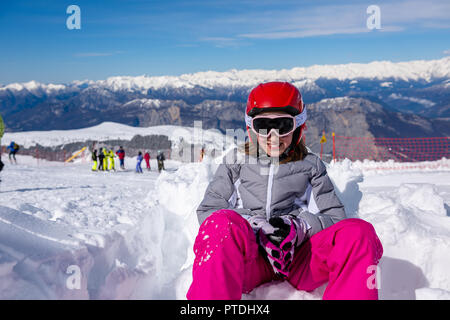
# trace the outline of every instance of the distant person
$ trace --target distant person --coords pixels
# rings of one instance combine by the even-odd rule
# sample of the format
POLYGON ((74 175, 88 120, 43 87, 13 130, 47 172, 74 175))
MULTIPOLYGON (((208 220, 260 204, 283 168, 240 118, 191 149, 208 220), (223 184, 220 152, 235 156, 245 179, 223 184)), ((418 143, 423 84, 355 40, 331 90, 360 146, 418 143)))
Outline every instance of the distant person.
POLYGON ((200 152, 200 162, 202 162, 205 154, 205 148, 202 148, 200 152))
POLYGON ((118 151, 116 153, 117 157, 118 156, 120 163, 120 167, 123 171, 125 168, 124 166, 125 152, 122 146, 120 146, 118 151))
POLYGON ((103 148, 103 171, 109 171, 108 166, 108 157, 109 159, 108 153, 106 148, 103 148))
POLYGON ((13 140, 8 147, 6 148, 10 150, 9 153, 9 159, 12 164, 12 161, 13 163, 12 158, 17 165, 17 161, 15 156, 17 152, 18 152, 20 148, 18 144, 16 144, 13 140))
POLYGON ((111 171, 115 171, 115 158, 114 160, 115 155, 113 150, 111 148, 108 153, 108 169, 111 171))
POLYGON ((136 172, 137 173, 143 173, 141 166, 141 165, 143 158, 142 153, 140 150, 137 157, 136 172))
POLYGON ((164 164, 165 158, 164 153, 160 151, 158 151, 157 159, 158 167, 158 172, 161 172, 161 170, 165 170, 164 164))
MULTIPOLYGON (((1 159, 1 153, 0 156, 0 172, 3 170, 4 166, 4 164, 1 159)), ((1 183, 1 178, 0 181, 1 183)))
POLYGON ((92 151, 92 160, 94 163, 92 169, 92 171, 97 171, 98 161, 97 163, 98 158, 97 153, 97 149, 94 149, 93 153, 92 151))
POLYGON ((99 149, 98 158, 98 169, 99 171, 103 171, 105 170, 104 167, 104 157, 105 157, 104 155, 103 148, 101 148, 99 149))
POLYGON ((146 163, 147 170, 149 171, 151 170, 150 163, 150 155, 148 151, 144 154, 144 159, 146 163))

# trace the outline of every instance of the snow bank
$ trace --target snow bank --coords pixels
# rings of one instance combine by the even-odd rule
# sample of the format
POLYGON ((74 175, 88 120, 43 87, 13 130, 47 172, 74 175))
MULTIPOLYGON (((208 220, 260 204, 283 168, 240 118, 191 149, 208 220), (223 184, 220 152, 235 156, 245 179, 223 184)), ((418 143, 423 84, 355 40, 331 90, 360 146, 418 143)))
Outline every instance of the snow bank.
MULTIPOLYGON (((427 183, 401 183, 400 187, 384 187, 379 185, 374 189, 363 190, 364 181, 369 176, 349 160, 328 165, 328 173, 336 188, 336 192, 344 204, 349 217, 361 218, 373 224, 384 247, 384 255, 380 263, 380 299, 446 299, 450 293, 450 278, 448 272, 450 261, 448 250, 450 246, 450 219, 445 201, 438 191, 435 185, 427 183)), ((189 244, 180 245, 179 249, 187 250, 186 260, 181 270, 171 270, 179 274, 178 279, 174 282, 177 299, 184 299, 192 279, 191 270, 193 261, 192 246, 199 227, 195 213, 195 209, 202 199, 203 194, 217 166, 213 161, 182 166, 177 172, 161 175, 156 183, 161 187, 156 196, 158 205, 182 220, 180 234, 185 235, 189 244)), ((296 290, 286 282, 272 282, 256 288, 249 295, 244 295, 242 299, 320 299, 326 286, 321 287, 310 293, 296 290)), ((389 175, 384 178, 389 180, 389 175)))
MULTIPOLYGON (((427 170, 413 173, 408 169, 401 172, 396 171, 392 173, 382 171, 375 174, 372 170, 364 171, 361 162, 352 163, 348 160, 330 165, 328 171, 335 184, 348 212, 373 224, 384 247, 384 255, 380 263, 381 282, 380 297, 384 299, 416 299, 429 298, 440 299, 450 293, 450 277, 448 271, 450 260, 448 249, 450 245, 450 221, 448 205, 449 200, 448 193, 444 191, 448 188, 449 180, 448 170, 442 164, 449 160, 444 159, 434 164, 440 171, 427 170), (354 190, 347 194, 345 190, 349 187, 354 190), (354 181, 359 181, 359 187, 355 186, 354 181), (405 183, 405 181, 414 181, 418 183, 405 183)), ((381 167, 393 164, 374 163, 366 161, 365 164, 381 167)))
MULTIPOLYGON (((131 170, 117 173, 90 172, 90 165, 81 163, 68 165, 43 161, 39 165, 29 157, 19 157, 17 165, 6 164, 0 188, 0 299, 184 299, 192 279, 193 245, 199 227, 195 211, 202 199, 207 186, 218 166, 217 162, 207 157, 200 163, 181 164, 177 162, 168 162, 167 170, 159 174, 153 171, 138 175, 131 170), (78 290, 72 290, 67 282, 71 275, 69 266, 78 266, 81 276, 78 290)), ((350 217, 359 217, 373 224, 384 247, 384 255, 380 263, 380 298, 385 299, 450 299, 450 277, 448 272, 450 239, 450 177, 447 169, 420 171, 401 170, 391 171, 385 170, 375 173, 347 160, 326 166, 328 173, 350 217)), ((325 285, 311 292, 298 291, 286 282, 271 282, 256 288, 242 299, 321 299, 325 285)))
POLYGON ((358 160, 352 163, 352 167, 356 169, 364 170, 366 175, 370 174, 374 175, 382 173, 386 171, 392 170, 411 171, 421 171, 419 172, 428 171, 450 171, 450 159, 446 159, 445 157, 441 159, 436 161, 410 162, 396 162, 393 160, 389 160, 382 162, 378 162, 369 160, 365 160, 361 161, 358 160))

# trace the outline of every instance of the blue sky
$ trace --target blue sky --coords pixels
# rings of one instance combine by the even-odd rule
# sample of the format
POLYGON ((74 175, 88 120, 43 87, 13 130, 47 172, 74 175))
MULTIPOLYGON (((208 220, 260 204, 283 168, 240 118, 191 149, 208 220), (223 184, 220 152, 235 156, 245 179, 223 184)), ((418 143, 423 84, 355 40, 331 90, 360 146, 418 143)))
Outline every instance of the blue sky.
POLYGON ((0 84, 35 80, 47 83, 63 83, 86 79, 97 80, 120 75, 177 75, 209 70, 222 71, 233 69, 278 69, 319 64, 334 64, 380 60, 403 61, 422 59, 438 59, 450 54, 450 0, 416 1, 358 1, 352 0, 272 1, 260 0, 174 1, 114 0, 28 1, 0 1, 0 84), (67 7, 73 4, 81 8, 81 30, 70 30, 66 27, 67 7), (379 5, 381 29, 369 30, 366 24, 369 15, 366 11, 369 5, 379 5))

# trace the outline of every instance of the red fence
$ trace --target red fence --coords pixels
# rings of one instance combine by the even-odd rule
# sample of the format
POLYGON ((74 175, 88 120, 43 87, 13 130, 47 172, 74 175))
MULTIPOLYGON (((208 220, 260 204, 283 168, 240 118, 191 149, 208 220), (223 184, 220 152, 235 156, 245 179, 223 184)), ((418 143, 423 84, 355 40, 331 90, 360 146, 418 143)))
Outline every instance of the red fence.
POLYGON ((412 162, 435 161, 444 157, 450 159, 450 137, 414 138, 385 138, 363 137, 352 137, 338 136, 333 134, 333 159, 338 160, 346 158, 353 161, 366 159, 376 161, 382 161, 393 160, 396 162, 412 162))

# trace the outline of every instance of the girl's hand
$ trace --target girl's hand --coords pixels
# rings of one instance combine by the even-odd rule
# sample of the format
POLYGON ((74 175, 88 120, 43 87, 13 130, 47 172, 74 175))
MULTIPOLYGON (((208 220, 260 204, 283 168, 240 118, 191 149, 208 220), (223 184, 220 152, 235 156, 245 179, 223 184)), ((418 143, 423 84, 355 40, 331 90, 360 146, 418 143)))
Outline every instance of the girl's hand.
POLYGON ((282 277, 287 277, 289 272, 289 268, 294 256, 295 247, 303 242, 306 232, 306 225, 302 220, 294 216, 286 215, 285 216, 275 217, 271 218, 268 223, 262 225, 258 232, 259 243, 265 250, 268 259, 276 274, 282 277))

